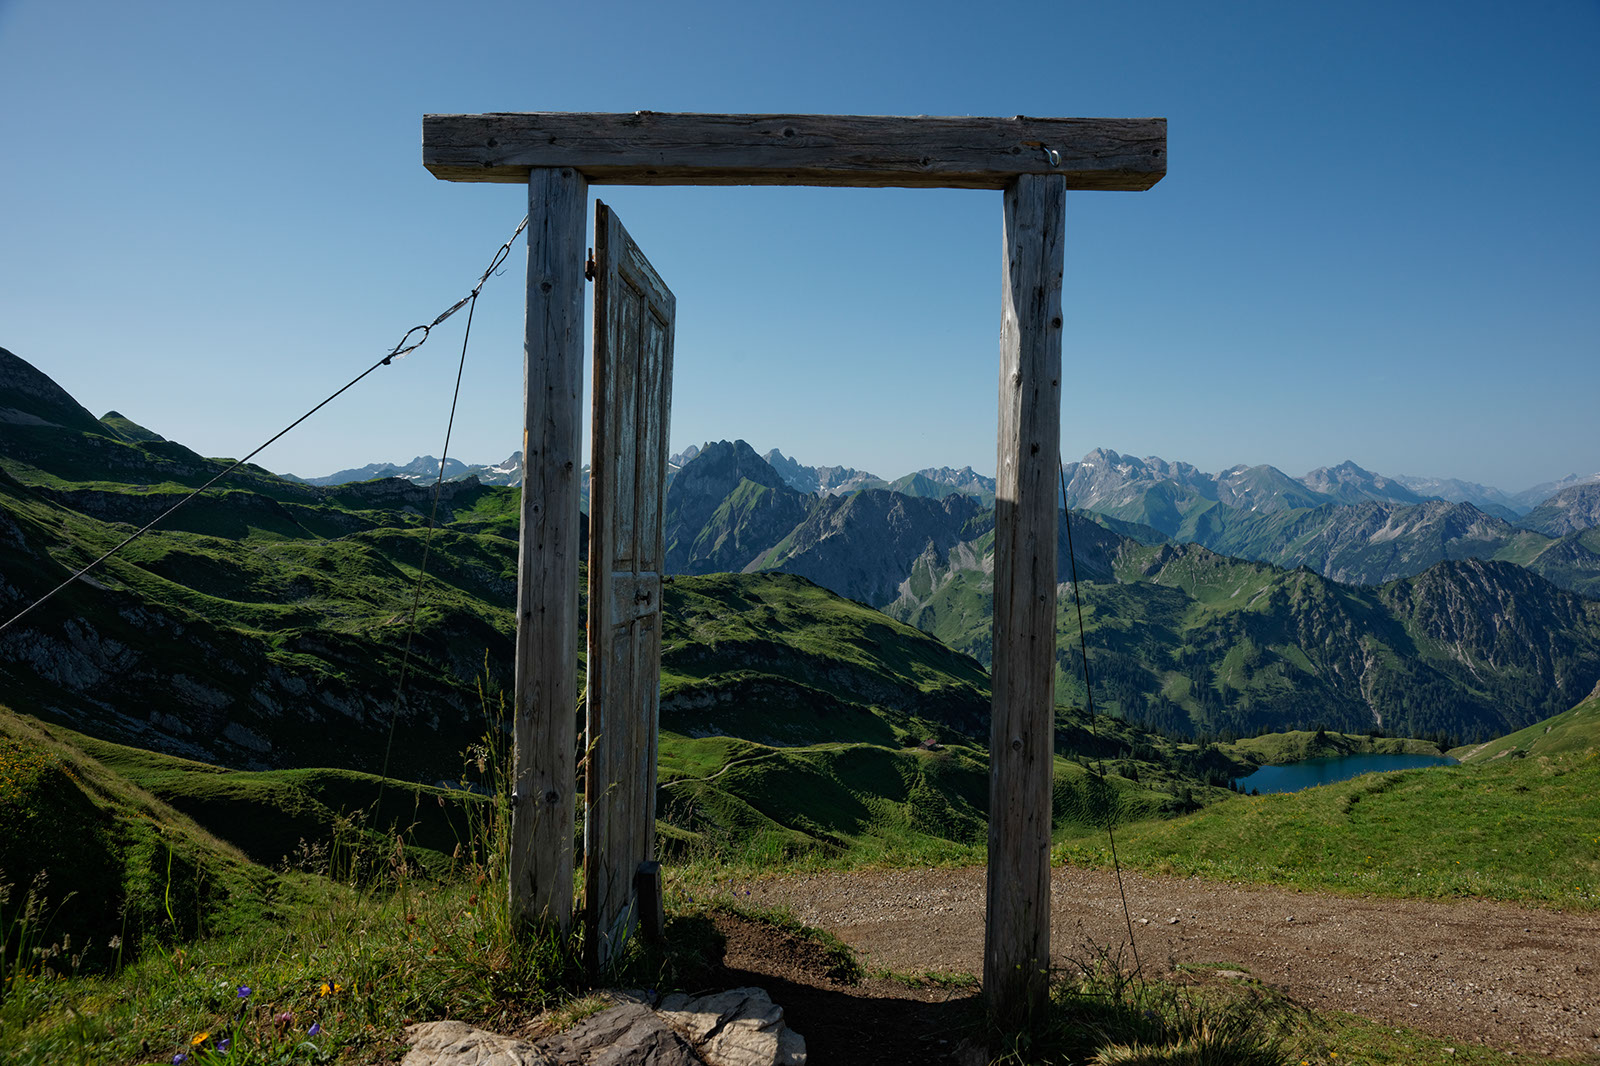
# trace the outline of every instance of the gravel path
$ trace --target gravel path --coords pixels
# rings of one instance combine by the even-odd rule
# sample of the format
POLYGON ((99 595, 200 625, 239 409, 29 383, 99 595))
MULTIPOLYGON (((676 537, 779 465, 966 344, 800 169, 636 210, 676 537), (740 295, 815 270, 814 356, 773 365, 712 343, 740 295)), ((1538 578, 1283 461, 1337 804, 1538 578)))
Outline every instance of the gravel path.
MULTIPOLYGON (((1456 1040, 1542 1055, 1600 1057, 1600 914, 1541 910, 1481 901, 1439 902, 1334 896, 1234 883, 1123 875, 1138 948, 1147 970, 1180 964, 1243 971, 1311 1008, 1344 1011, 1456 1040)), ((905 971, 982 972, 985 872, 980 868, 870 871, 763 879, 733 886, 756 903, 787 906, 802 921, 829 930, 858 950, 865 965, 905 971)), ((1114 875, 1107 871, 1057 868, 1052 883, 1052 949, 1057 958, 1085 958, 1087 942, 1114 949, 1128 937, 1114 875)))

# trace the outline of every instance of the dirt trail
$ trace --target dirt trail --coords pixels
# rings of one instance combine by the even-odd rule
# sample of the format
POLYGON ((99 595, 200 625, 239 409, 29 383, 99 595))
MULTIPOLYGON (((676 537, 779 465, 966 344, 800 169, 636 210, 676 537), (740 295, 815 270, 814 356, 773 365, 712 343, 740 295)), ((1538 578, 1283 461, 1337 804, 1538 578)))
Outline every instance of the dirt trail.
MULTIPOLYGON (((1600 1057, 1600 914, 1531 909, 1481 901, 1439 902, 1332 896, 1244 884, 1123 875, 1139 953, 1147 969, 1165 971, 1175 964, 1241 970, 1310 1008, 1345 1011, 1459 1041, 1542 1055, 1600 1057)), ((734 887, 754 903, 788 906, 799 919, 833 932, 856 949, 867 966, 913 971, 981 972, 985 887, 983 870, 938 868, 792 876, 747 882, 734 887)), ((1128 938, 1114 875, 1101 870, 1055 869, 1052 887, 1052 952, 1059 958, 1085 957, 1085 943, 1112 947, 1128 938)))

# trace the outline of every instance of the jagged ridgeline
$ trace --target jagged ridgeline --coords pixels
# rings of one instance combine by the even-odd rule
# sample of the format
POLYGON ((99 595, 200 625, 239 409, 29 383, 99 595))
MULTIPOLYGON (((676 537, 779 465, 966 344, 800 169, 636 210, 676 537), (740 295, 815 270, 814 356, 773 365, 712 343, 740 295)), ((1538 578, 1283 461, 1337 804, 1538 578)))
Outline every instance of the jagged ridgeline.
POLYGON ((1514 497, 1484 486, 1408 478, 1409 485, 1370 472, 1348 462, 1294 479, 1271 466, 1235 467, 1213 476, 1186 464, 1130 457, 1100 448, 1066 468, 1070 504, 1148 528, 1155 537, 1133 534, 1146 544, 1156 539, 1199 544, 1220 553, 1292 569, 1305 566, 1328 578, 1353 584, 1377 584, 1416 575, 1439 562, 1471 558, 1512 562, 1532 570, 1559 587, 1594 597, 1600 590, 1600 483, 1582 481, 1563 489, 1543 485, 1514 497))
MULTIPOLYGON (((1495 736, 1565 710, 1600 678, 1600 604, 1589 598, 1600 570, 1600 529, 1583 526, 1593 485, 1568 487, 1526 518, 1546 531, 1514 526, 1467 503, 1424 499, 1404 485, 1346 464, 1293 479, 1270 467, 1236 468, 1213 478, 1190 467, 1097 452, 1068 467, 1068 498, 1110 511, 1074 512, 1074 559, 1069 559, 1066 528, 1059 533, 1058 572, 1064 581, 1075 561, 1085 607, 1096 704, 1132 721, 1184 733, 1326 728, 1463 738, 1495 736), (1248 562, 1191 542, 1203 534, 1269 562, 1248 562)), ((731 569, 793 572, 900 619, 987 663, 991 656, 993 513, 981 483, 957 490, 953 478, 921 477, 935 489, 918 496, 868 486, 836 493, 811 469, 773 452, 766 462, 742 441, 710 443, 685 465, 668 493, 672 565, 691 573, 731 569)), ((1061 596, 1057 697, 1066 704, 1085 703, 1071 598, 1061 596)))

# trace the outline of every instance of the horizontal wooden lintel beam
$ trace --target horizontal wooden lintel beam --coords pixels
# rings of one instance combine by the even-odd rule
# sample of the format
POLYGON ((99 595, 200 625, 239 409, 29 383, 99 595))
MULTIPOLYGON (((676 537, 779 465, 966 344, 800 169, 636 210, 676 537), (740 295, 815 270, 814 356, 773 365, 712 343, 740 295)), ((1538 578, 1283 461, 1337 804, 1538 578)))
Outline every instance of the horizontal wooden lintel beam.
POLYGON ((534 112, 423 116, 423 164, 438 178, 452 181, 525 183, 532 168, 573 167, 593 185, 786 185, 1003 189, 1019 174, 1062 174, 1069 189, 1143 191, 1163 178, 1166 168, 1166 119, 930 117, 663 113, 534 112))

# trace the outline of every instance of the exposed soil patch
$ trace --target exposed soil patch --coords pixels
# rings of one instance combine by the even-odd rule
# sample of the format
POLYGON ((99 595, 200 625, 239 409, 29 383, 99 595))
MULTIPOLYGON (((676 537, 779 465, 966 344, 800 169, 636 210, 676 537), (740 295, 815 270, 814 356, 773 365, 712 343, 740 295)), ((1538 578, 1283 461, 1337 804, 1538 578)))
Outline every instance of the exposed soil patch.
POLYGON ((964 1026, 979 1015, 975 989, 952 990, 938 987, 909 987, 897 981, 870 978, 855 985, 835 979, 833 962, 816 943, 777 931, 766 925, 719 914, 716 924, 728 942, 724 962, 728 987, 748 984, 766 988, 773 1001, 783 1007, 788 1025, 806 1038, 808 1061, 856 1066, 903 1066, 908 1062, 931 1063, 951 1062, 960 1045, 964 1026))
MULTIPOLYGON (((1600 1057, 1600 914, 1541 910, 1481 901, 1439 902, 1332 896, 1242 884, 1123 875, 1137 949, 1147 973, 1239 971, 1280 990, 1305 1007, 1355 1014, 1465 1043, 1477 1042, 1525 1054, 1600 1057)), ((982 868, 849 872, 764 879, 736 886, 753 903, 787 906, 801 921, 828 930, 856 949, 867 968, 971 974, 982 972, 985 888, 982 868)), ((908 988, 881 979, 860 987, 839 984, 818 973, 817 947, 797 938, 774 944, 774 930, 727 920, 727 965, 733 977, 766 987, 821 1062, 903 1063, 912 1040, 928 1050, 922 1061, 949 1061, 962 1019, 969 1018, 971 992, 908 988)), ((1112 948, 1128 939, 1116 880, 1110 872, 1063 868, 1053 871, 1052 948, 1059 959, 1084 958, 1089 944, 1112 948)))

